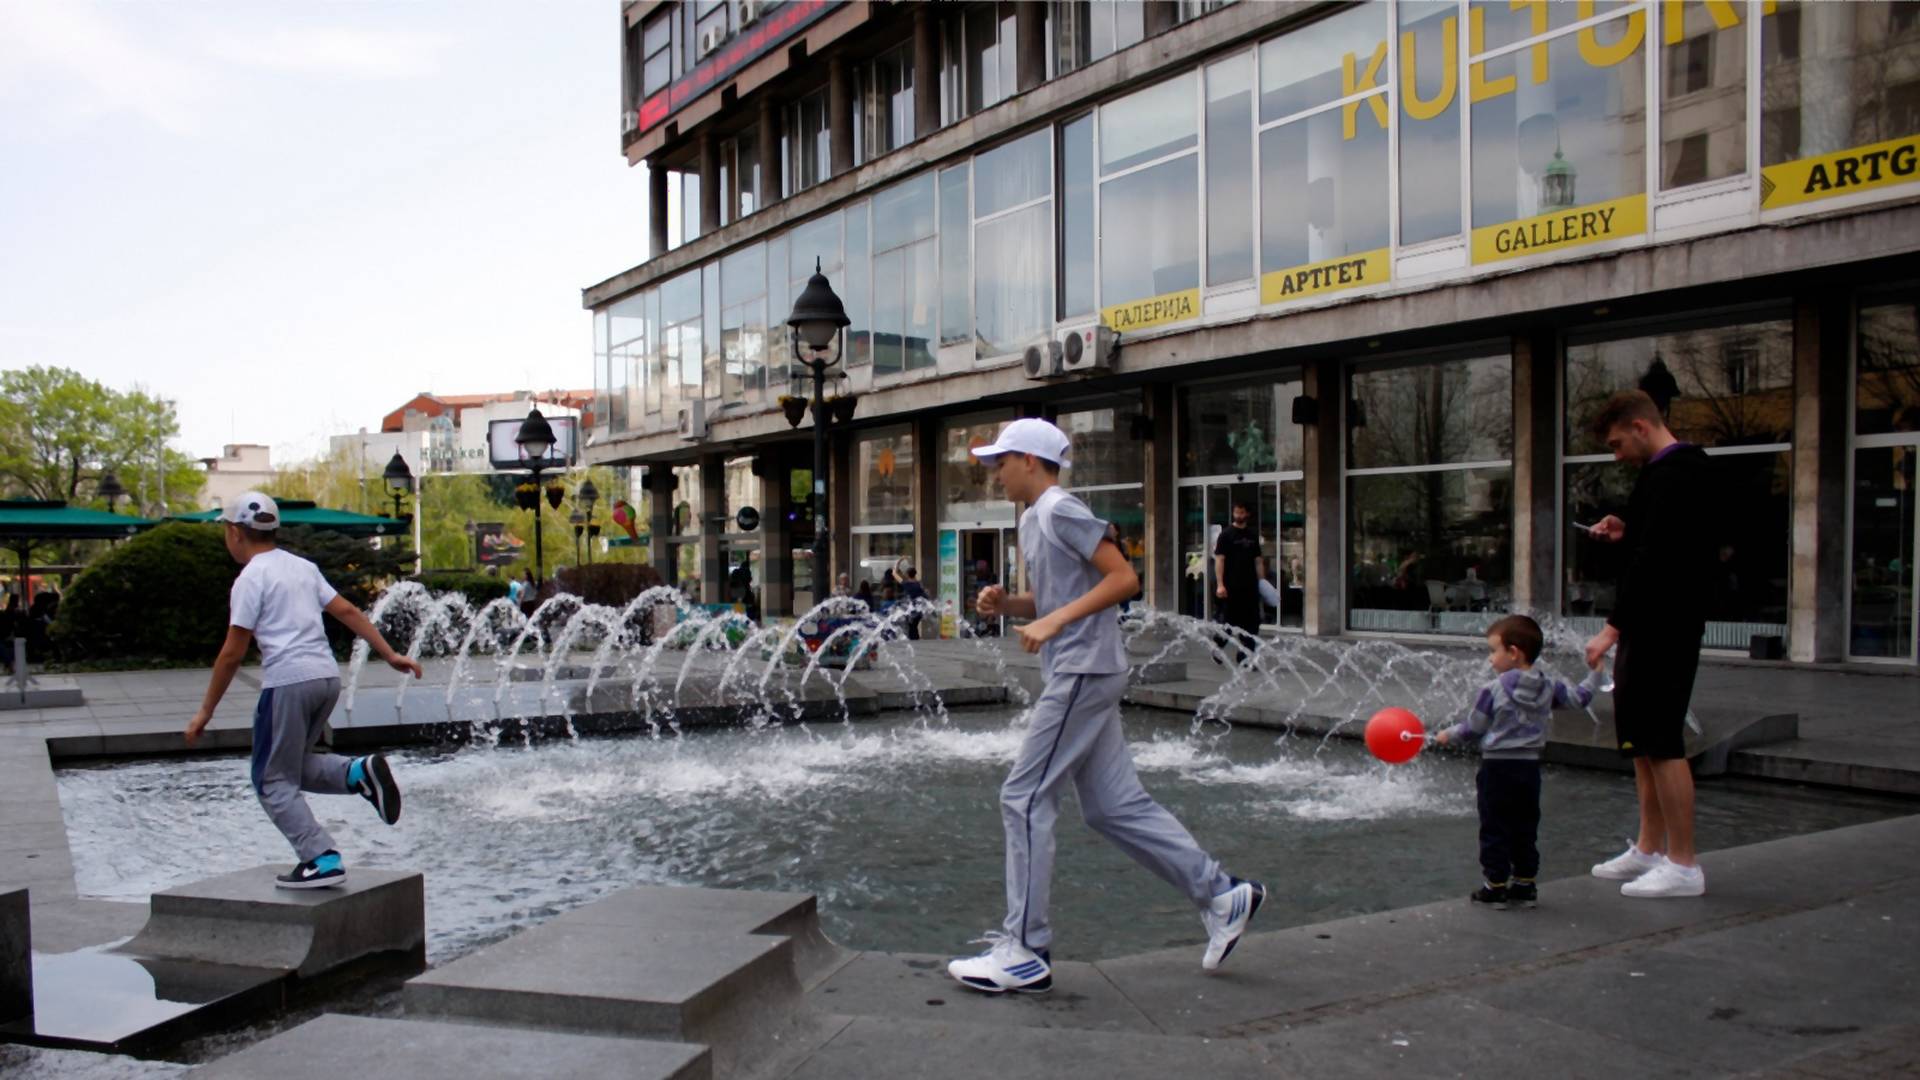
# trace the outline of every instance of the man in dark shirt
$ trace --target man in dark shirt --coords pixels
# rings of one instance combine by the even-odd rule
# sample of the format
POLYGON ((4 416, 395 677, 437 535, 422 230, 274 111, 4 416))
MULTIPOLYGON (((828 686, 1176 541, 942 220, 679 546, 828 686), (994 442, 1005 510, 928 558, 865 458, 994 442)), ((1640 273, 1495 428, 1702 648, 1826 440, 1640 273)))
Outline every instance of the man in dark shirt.
POLYGON ((1641 819, 1638 841, 1625 852, 1592 868, 1594 876, 1623 881, 1622 894, 1637 897, 1697 896, 1704 894, 1704 876, 1697 864, 1694 837, 1694 789, 1684 744, 1684 724, 1696 674, 1717 553, 1710 460, 1703 450, 1676 440, 1657 406, 1646 393, 1636 390, 1617 394, 1606 403, 1592 428, 1619 460, 1640 467, 1624 519, 1610 514, 1588 529, 1592 540, 1627 545, 1627 557, 1609 622, 1585 647, 1590 666, 1616 647, 1614 710, 1618 748, 1634 760, 1641 819))
POLYGON ((1231 510, 1231 523, 1222 529, 1215 544, 1216 598, 1223 601, 1223 621, 1240 631, 1235 640, 1244 661, 1258 644, 1261 610, 1258 582, 1266 576, 1260 536, 1250 523, 1251 511, 1247 502, 1235 502, 1231 510))

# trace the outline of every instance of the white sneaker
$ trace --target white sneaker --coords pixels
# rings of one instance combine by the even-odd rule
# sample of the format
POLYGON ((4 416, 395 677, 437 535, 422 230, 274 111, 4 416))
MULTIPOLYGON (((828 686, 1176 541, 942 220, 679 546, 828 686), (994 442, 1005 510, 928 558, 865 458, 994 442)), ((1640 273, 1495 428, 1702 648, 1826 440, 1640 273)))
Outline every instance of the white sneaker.
POLYGON ((1623 896, 1642 898, 1693 897, 1702 896, 1705 891, 1704 873, 1699 866, 1686 867, 1663 857, 1660 865, 1621 887, 1623 896))
POLYGON ((1204 970, 1216 970, 1230 954, 1264 900, 1265 894, 1264 886, 1256 882, 1242 881, 1236 878, 1232 887, 1226 892, 1214 897, 1208 909, 1202 912, 1202 921, 1210 939, 1201 964, 1204 970))
POLYGON ((1008 992, 1033 993, 1045 992, 1051 990, 1051 971, 1048 955, 1027 948, 1017 940, 997 931, 992 931, 978 941, 992 945, 987 951, 975 957, 953 959, 948 966, 949 975, 972 989, 995 994, 1008 992))
POLYGON ((1608 860, 1595 865, 1591 869, 1592 876, 1609 880, 1632 881, 1663 864, 1665 856, 1640 852, 1635 843, 1630 843, 1625 852, 1608 860))

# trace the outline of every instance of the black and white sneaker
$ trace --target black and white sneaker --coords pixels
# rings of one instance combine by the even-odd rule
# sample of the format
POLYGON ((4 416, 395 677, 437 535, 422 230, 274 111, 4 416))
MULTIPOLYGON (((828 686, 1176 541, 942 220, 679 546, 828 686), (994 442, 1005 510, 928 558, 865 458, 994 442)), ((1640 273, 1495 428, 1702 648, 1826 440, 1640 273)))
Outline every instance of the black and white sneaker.
POLYGON ((1001 932, 993 931, 978 941, 991 945, 989 949, 977 956, 953 959, 948 966, 949 975, 964 985, 986 993, 1042 993, 1052 989, 1050 959, 1047 949, 1033 950, 1001 932))
POLYGON ((1246 930, 1248 925, 1265 900, 1266 891, 1261 883, 1232 878, 1232 888, 1214 897, 1208 908, 1202 911, 1203 924, 1208 934, 1208 945, 1203 956, 1203 970, 1216 970, 1229 956, 1246 930))
POLYGON ((355 789, 376 808, 385 823, 392 825, 398 822, 402 806, 401 792, 383 755, 376 753, 361 759, 362 779, 355 789))
POLYGON ((346 877, 342 858, 337 851, 330 850, 311 860, 301 863, 288 873, 278 875, 275 880, 277 887, 289 889, 308 889, 332 887, 344 884, 346 877))

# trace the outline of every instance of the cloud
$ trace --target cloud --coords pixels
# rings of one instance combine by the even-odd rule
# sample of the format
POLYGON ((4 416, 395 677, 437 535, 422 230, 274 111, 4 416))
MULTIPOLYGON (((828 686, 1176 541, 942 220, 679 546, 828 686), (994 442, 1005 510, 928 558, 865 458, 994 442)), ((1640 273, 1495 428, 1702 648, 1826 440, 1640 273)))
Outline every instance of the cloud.
POLYGON ((375 80, 418 78, 436 73, 445 43, 439 36, 412 31, 392 30, 374 31, 333 27, 278 28, 260 33, 220 32, 206 41, 207 53, 228 63, 271 71, 375 80))
POLYGON ((210 74, 147 46, 126 21, 105 17, 100 10, 79 3, 26 1, 0 4, 0 91, 24 87, 37 105, 54 119, 82 123, 118 112, 131 112, 172 133, 189 135, 199 130, 204 106, 215 90, 210 74))

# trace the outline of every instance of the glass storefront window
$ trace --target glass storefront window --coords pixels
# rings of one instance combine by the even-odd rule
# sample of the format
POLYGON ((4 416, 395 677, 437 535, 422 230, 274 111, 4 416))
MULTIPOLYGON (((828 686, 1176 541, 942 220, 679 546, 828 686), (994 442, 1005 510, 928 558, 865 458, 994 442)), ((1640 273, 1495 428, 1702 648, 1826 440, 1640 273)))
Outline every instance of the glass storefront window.
POLYGON ((1055 28, 1056 75, 1063 75, 1141 41, 1145 35, 1143 0, 1056 0, 1050 6, 1050 18, 1055 28))
POLYGON ((1060 141, 1061 178, 1062 192, 1060 215, 1060 316, 1068 318, 1092 313, 1095 303, 1094 251, 1095 247, 1093 137, 1093 118, 1088 114, 1061 126, 1060 141))
POLYGON ((1179 473, 1184 477, 1219 476, 1298 471, 1303 467, 1303 432, 1291 420, 1292 400, 1302 392, 1302 383, 1297 380, 1278 383, 1196 387, 1179 393, 1179 473))
POLYGON ((1199 145, 1195 72, 1188 72, 1104 105, 1099 111, 1100 171, 1104 177, 1199 145))
POLYGON ((1635 0, 1579 0, 1573 3, 1562 0, 1521 0, 1520 4, 1506 0, 1470 0, 1470 19, 1475 32, 1475 52, 1496 49, 1565 28, 1578 21, 1623 8, 1635 0))
POLYGON ((1889 302, 1879 298, 1861 304, 1856 347, 1855 430, 1859 435, 1920 432, 1920 303, 1912 300, 1889 302))
POLYGON ((941 516, 945 522, 1013 524, 1015 518, 1012 506, 993 479, 992 473, 969 453, 972 448, 991 444, 1008 417, 1003 419, 978 420, 946 426, 941 435, 942 452, 939 468, 941 516))
POLYGON ((869 203, 862 201, 845 208, 844 308, 851 322, 846 329, 846 366, 863 366, 871 361, 872 343, 872 320, 870 315, 869 203))
POLYGON ((1360 4, 1312 24, 1266 41, 1260 47, 1260 119, 1265 124, 1338 100, 1373 86, 1384 87, 1389 79, 1385 62, 1388 29, 1386 4, 1360 4))
POLYGON ((975 162, 980 179, 974 190, 974 214, 983 218, 1050 196, 1052 188, 1051 161, 1048 130, 1042 129, 977 155, 975 162))
POLYGON ((1805 3, 1788 0, 1762 19, 1761 164, 1768 166, 1886 141, 1920 132, 1920 27, 1899 3, 1805 3))
POLYGON ((1341 109, 1328 110, 1263 131, 1260 137, 1261 171, 1261 268, 1268 273, 1386 248, 1390 241, 1390 205, 1388 197, 1388 133, 1363 103, 1356 120, 1341 109))
POLYGON ((703 312, 703 376, 700 389, 706 399, 725 403, 737 400, 737 394, 729 388, 724 377, 725 357, 722 346, 722 307, 720 285, 720 262, 714 261, 702 266, 703 312))
MULTIPOLYGON (((938 318, 941 344, 960 344, 971 340, 973 327, 970 299, 971 268, 970 229, 971 222, 969 166, 963 164, 942 171, 939 176, 939 206, 940 238, 939 264, 936 283, 940 299, 938 318)), ((913 356, 908 356, 908 368, 915 367, 913 356)), ((932 363, 930 350, 925 363, 932 363)))
POLYGON ((1403 0, 1399 6, 1400 36, 1399 96, 1403 107, 1400 119, 1400 244, 1410 245, 1456 235, 1461 231, 1460 153, 1461 133, 1458 45, 1458 5, 1451 0, 1403 0))
POLYGON ((767 309, 765 294, 767 271, 764 245, 752 245, 729 254, 720 263, 723 314, 721 332, 725 382, 724 401, 761 401, 765 390, 764 358, 766 353, 767 309))
POLYGON ((695 268, 668 280, 660 289, 663 325, 663 336, 659 373, 663 385, 662 410, 670 416, 685 402, 699 398, 703 364, 702 331, 701 270, 695 268))
POLYGON ((1350 378, 1348 501, 1348 612, 1352 629, 1477 634, 1510 606, 1512 565, 1512 391, 1510 358, 1499 356, 1358 369, 1350 378))
POLYGON ((980 155, 976 160, 980 180, 974 193, 975 215, 974 298, 976 355, 980 360, 1018 352, 1050 330, 1053 305, 1051 136, 1046 128, 980 155))
POLYGON ((913 525, 914 517, 916 476, 911 430, 903 429, 899 431, 863 436, 857 445, 856 467, 861 478, 854 509, 856 526, 913 525))
POLYGON ((791 134, 792 159, 787 176, 795 178, 793 192, 807 189, 830 177, 830 128, 827 90, 823 88, 803 97, 790 107, 788 130, 791 134))
POLYGON ((1571 456, 1608 453, 1604 443, 1588 431, 1592 419, 1615 392, 1636 387, 1644 389, 1667 409, 1669 425, 1679 439, 1696 445, 1721 448, 1786 443, 1793 437, 1793 327, 1784 313, 1769 319, 1764 313, 1743 315, 1716 325, 1705 325, 1628 338, 1569 341, 1566 362, 1566 453, 1571 456))
MULTIPOLYGON (((887 531, 883 532, 858 532, 853 537, 855 552, 855 569, 851 576, 851 586, 857 590, 863 581, 871 585, 876 605, 889 600, 885 593, 888 572, 892 570, 894 582, 902 582, 905 568, 915 565, 914 536, 911 531, 887 531)), ((895 600, 899 599, 896 586, 895 600)))
POLYGON ((939 299, 935 260, 936 203, 934 173, 927 172, 887 189, 873 199, 873 353, 876 377, 932 365, 939 299))
POLYGON ((1644 11, 1555 38, 1541 45, 1471 64, 1474 88, 1471 121, 1473 226, 1480 228, 1581 206, 1591 206, 1644 193, 1647 109, 1644 78, 1645 46, 1644 11))
POLYGON ((1252 236, 1246 225, 1253 210, 1253 54, 1245 53, 1208 66, 1206 70, 1207 281, 1211 286, 1250 279, 1254 273, 1252 236))
POLYGON ((1660 134, 1662 188, 1670 188, 1743 174, 1746 167, 1746 83, 1747 27, 1736 15, 1715 10, 1706 4, 1662 5, 1663 45, 1660 134))
POLYGON ((1060 414, 1054 422, 1069 436, 1071 467, 1062 470, 1058 481, 1062 487, 1079 488, 1144 482, 1144 461, 1141 445, 1131 438, 1130 412, 1118 408, 1079 409, 1060 414))
POLYGON ((769 307, 769 328, 765 366, 770 400, 791 392, 788 383, 789 364, 791 355, 789 331, 786 325, 796 295, 790 291, 788 237, 782 235, 767 242, 767 299, 769 307))
POLYGON ((1190 154, 1102 183, 1100 192, 1101 248, 1100 303, 1106 307, 1196 288, 1200 285, 1198 222, 1198 157, 1190 154))

